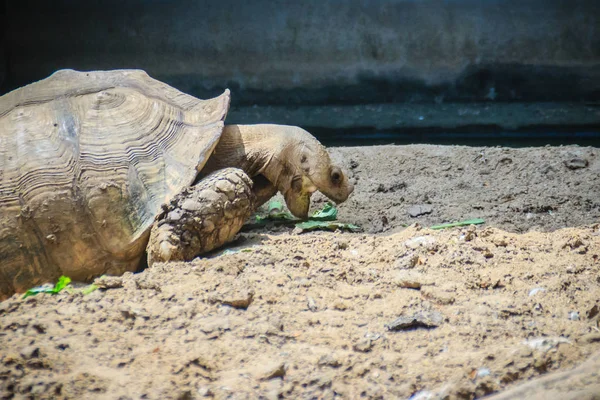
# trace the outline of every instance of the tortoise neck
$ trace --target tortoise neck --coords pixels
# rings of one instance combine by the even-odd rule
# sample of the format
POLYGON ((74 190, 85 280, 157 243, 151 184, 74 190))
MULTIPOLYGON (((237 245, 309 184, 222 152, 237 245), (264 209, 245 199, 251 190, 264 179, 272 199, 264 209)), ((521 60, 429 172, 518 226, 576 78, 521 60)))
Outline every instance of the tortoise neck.
POLYGON ((274 159, 277 154, 281 154, 282 142, 281 137, 274 135, 263 125, 226 125, 218 144, 203 170, 203 174, 212 172, 222 168, 231 167, 240 168, 252 178, 258 175, 263 175, 273 183, 277 182, 281 171, 274 159))

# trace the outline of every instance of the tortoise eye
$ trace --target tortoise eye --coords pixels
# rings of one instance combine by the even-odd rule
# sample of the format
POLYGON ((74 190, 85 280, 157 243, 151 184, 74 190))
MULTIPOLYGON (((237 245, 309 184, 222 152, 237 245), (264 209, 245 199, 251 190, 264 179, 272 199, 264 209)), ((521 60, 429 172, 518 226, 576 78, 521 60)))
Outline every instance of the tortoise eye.
POLYGON ((337 184, 339 184, 340 183, 342 179, 342 175, 341 171, 337 168, 333 168, 331 172, 331 179, 332 183, 337 184))

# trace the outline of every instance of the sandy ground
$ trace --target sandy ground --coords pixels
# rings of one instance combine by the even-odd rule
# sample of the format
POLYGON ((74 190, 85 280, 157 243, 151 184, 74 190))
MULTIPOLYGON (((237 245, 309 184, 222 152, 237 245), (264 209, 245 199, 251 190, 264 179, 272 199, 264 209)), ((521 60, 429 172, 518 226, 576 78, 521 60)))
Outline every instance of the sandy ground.
MULTIPOLYGON (((340 206, 340 220, 363 226, 363 233, 294 233, 287 226, 247 230, 225 251, 187 263, 158 264, 141 273, 96 280, 101 289, 85 295, 74 290, 53 296, 41 295, 23 300, 18 295, 0 304, 0 397, 5 398, 52 398, 93 399, 296 398, 302 399, 361 398, 469 399, 505 392, 511 398, 564 398, 591 399, 600 397, 600 342, 600 182, 598 149, 578 147, 518 149, 426 146, 332 148, 333 157, 346 165, 357 185, 351 200, 340 206), (484 217, 485 225, 434 231, 426 228, 437 223, 484 217), (520 385, 531 380, 535 388, 520 385)), ((324 200, 316 197, 315 208, 324 200)))

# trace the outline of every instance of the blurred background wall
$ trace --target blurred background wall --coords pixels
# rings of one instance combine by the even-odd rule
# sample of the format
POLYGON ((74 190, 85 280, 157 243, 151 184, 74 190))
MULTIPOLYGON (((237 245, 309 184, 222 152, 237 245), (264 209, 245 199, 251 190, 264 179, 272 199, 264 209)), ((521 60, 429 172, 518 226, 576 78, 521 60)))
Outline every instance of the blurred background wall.
POLYGON ((318 1, 242 0, 56 0, 50 1, 4 0, 0 10, 2 20, 2 87, 4 91, 45 77, 60 68, 91 69, 138 68, 187 92, 203 97, 218 93, 225 87, 232 88, 236 104, 316 104, 413 101, 494 100, 575 100, 600 98, 600 0, 322 0, 318 1))
POLYGON ((308 125, 314 129, 399 130, 448 128, 498 126, 502 129, 537 125, 539 113, 551 116, 544 123, 551 127, 578 125, 600 132, 600 111, 580 108, 577 112, 561 107, 523 112, 511 120, 512 110, 433 108, 430 116, 417 109, 339 109, 336 114, 331 105, 389 104, 401 105, 424 104, 563 102, 587 104, 600 102, 600 0, 322 0, 316 1, 244 0, 0 0, 0 94, 45 77, 61 67, 83 70, 126 68, 139 68, 185 92, 204 98, 219 94, 226 86, 233 91, 233 119, 237 122, 272 122, 308 125), (331 108, 298 112, 294 107, 327 106, 331 108), (351 112, 355 122, 346 122, 351 112))

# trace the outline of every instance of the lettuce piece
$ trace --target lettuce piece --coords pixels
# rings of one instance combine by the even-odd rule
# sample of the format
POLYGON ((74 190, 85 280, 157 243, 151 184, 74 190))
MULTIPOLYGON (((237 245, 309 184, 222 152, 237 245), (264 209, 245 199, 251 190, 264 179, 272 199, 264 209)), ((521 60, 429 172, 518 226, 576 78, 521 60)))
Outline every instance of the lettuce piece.
POLYGON ((302 222, 295 225, 296 228, 300 233, 318 230, 325 230, 329 231, 342 230, 353 232, 357 232, 360 231, 360 227, 356 225, 352 224, 336 222, 326 221, 305 221, 307 222, 302 222))
POLYGON ((335 221, 337 218, 338 211, 336 207, 331 202, 327 202, 321 210, 317 210, 308 220, 321 221, 335 221))
POLYGON ((23 295, 23 298, 27 298, 27 297, 36 295, 39 293, 45 293, 56 294, 63 290, 66 286, 70 284, 71 280, 70 278, 65 276, 61 276, 58 280, 54 287, 41 286, 30 289, 23 295))
POLYGON ((470 219, 472 220, 467 220, 459 222, 450 223, 432 226, 431 225, 430 229, 435 230, 445 229, 447 228, 463 226, 482 224, 486 221, 482 219, 470 219))

